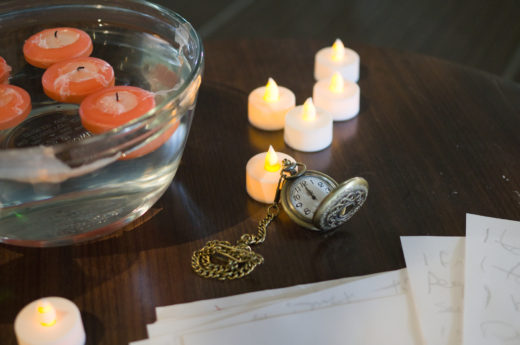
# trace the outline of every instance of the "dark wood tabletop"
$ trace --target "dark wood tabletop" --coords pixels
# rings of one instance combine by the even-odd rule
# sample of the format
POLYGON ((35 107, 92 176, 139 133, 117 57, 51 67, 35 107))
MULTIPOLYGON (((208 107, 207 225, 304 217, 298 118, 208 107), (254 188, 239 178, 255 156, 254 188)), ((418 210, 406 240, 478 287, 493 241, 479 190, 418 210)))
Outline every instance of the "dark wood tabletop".
POLYGON ((44 296, 61 296, 73 300, 81 310, 88 344, 123 344, 147 337, 145 325, 155 321, 154 307, 267 289, 398 269, 405 266, 399 237, 405 235, 464 236, 466 213, 520 220, 520 86, 489 74, 426 56, 367 46, 352 46, 361 55, 361 112, 353 120, 334 124, 334 138, 330 148, 314 153, 295 152, 284 144, 283 131, 265 132, 249 126, 247 118, 247 96, 251 90, 266 83, 268 77, 293 90, 299 105, 312 94, 314 53, 331 42, 246 40, 205 42, 206 67, 195 116, 182 162, 173 183, 150 211, 115 236, 91 243, 55 248, 28 248, 0 245, 0 338, 2 344, 16 344, 13 323, 18 312, 29 302, 44 296), (213 238, 234 241, 244 233, 254 233, 258 222, 265 215, 266 206, 250 199, 245 190, 245 164, 255 154, 267 150, 269 144, 307 164, 308 168, 323 171, 340 182, 354 176, 363 176, 371 184, 367 202, 350 221, 332 233, 318 233, 298 227, 282 212, 269 228, 265 243, 253 248, 266 259, 250 276, 236 281, 203 280, 191 271, 190 263, 191 253, 213 238))

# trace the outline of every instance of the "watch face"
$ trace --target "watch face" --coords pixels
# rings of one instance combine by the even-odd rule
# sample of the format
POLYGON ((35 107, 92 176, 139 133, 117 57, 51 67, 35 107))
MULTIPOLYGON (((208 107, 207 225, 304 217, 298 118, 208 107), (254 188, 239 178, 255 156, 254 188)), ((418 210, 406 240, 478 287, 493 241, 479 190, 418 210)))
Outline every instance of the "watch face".
POLYGON ((305 175, 300 177, 290 186, 289 193, 289 200, 292 205, 294 210, 309 221, 312 221, 314 215, 318 207, 323 200, 335 187, 332 183, 321 177, 310 175, 305 175))

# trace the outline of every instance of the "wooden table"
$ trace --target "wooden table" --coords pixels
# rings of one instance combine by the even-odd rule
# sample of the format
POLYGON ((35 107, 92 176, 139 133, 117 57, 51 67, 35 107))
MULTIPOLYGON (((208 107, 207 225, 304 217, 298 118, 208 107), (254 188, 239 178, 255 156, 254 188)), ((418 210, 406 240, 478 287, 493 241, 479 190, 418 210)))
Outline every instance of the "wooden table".
POLYGON ((285 146, 282 132, 265 132, 252 128, 247 122, 247 95, 254 88, 265 84, 269 76, 294 91, 299 105, 312 94, 314 53, 329 42, 285 41, 256 41, 206 42, 206 68, 195 117, 181 165, 172 185, 147 214, 132 224, 121 235, 93 243, 59 248, 35 249, 0 245, 0 337, 2 344, 15 344, 13 321, 19 310, 29 302, 42 296, 59 295, 73 300, 80 307, 87 335, 87 344, 123 344, 146 337, 145 325, 155 320, 154 307, 253 291, 385 271, 404 267, 399 235, 465 235, 465 213, 520 220, 520 86, 481 72, 425 56, 366 46, 354 46, 362 60, 360 85, 362 92, 361 112, 356 119, 334 125, 334 139, 331 147, 316 153, 299 153, 285 146), (361 210, 346 224, 332 233, 323 234, 298 228, 283 212, 269 229, 266 242, 254 249, 265 257, 265 262, 245 279, 225 282, 201 279, 190 270, 191 253, 210 239, 237 240, 242 233, 256 231, 256 224, 265 214, 266 206, 253 201, 245 193, 245 164, 250 157, 267 149, 269 144, 307 164, 309 168, 324 171, 340 182, 356 175, 365 177, 370 185, 368 200, 361 210))

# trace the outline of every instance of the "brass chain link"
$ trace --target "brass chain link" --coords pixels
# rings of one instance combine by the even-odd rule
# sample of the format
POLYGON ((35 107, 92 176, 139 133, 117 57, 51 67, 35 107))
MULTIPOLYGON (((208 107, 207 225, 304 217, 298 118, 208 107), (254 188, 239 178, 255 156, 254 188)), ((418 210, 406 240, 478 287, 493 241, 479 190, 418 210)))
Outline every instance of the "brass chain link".
POLYGON ((215 240, 207 242, 205 246, 193 253, 191 263, 193 270, 200 276, 206 278, 215 278, 221 280, 242 278, 250 273, 259 265, 263 263, 264 259, 261 255, 253 252, 250 246, 263 243, 265 240, 267 232, 267 228, 274 219, 278 216, 280 209, 280 194, 283 186, 286 180, 297 177, 303 174, 306 169, 305 164, 294 162, 284 159, 282 162, 283 166, 281 170, 273 204, 268 207, 266 216, 259 223, 257 229, 257 234, 243 234, 239 240, 234 245, 227 241, 223 241, 215 240))
POLYGON ((222 241, 216 240, 210 241, 202 248, 193 253, 191 263, 193 270, 200 276, 206 278, 215 278, 221 280, 229 280, 241 278, 249 274, 259 265, 263 263, 264 259, 261 255, 254 252, 250 246, 262 243, 265 241, 268 226, 275 219, 279 212, 279 204, 277 200, 268 208, 266 216, 259 222, 257 229, 257 234, 243 234, 236 244, 234 245, 227 241, 222 241))

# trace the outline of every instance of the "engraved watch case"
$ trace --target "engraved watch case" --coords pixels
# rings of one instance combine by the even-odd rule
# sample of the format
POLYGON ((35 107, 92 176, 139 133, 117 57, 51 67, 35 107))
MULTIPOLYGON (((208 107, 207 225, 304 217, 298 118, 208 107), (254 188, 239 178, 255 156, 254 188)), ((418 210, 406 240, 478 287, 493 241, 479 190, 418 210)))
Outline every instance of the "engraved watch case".
POLYGON ((360 177, 354 177, 340 184, 329 176, 321 172, 307 169, 304 173, 287 180, 282 187, 281 196, 281 202, 284 209, 291 219, 299 225, 311 230, 322 231, 329 231, 338 227, 350 219, 359 209, 363 204, 367 197, 368 193, 368 184, 366 180, 360 177))

